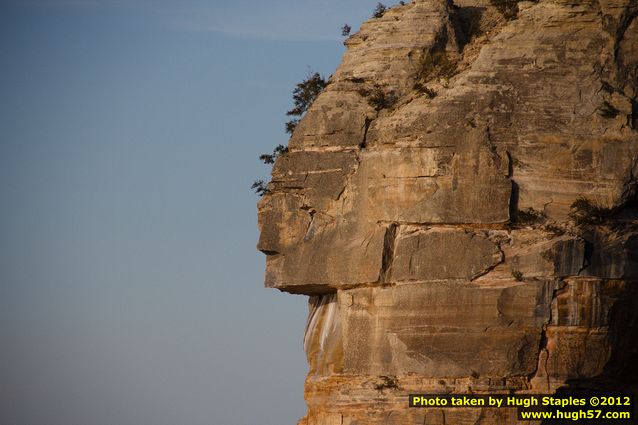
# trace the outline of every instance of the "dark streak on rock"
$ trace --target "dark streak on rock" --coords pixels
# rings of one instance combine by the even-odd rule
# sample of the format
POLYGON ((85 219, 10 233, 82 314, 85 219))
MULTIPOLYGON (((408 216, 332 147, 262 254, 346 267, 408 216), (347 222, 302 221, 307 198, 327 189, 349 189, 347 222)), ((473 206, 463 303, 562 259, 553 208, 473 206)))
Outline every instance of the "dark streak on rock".
POLYGON ((387 283, 389 280, 389 274, 390 276, 394 256, 396 237, 397 230, 398 226, 396 223, 391 223, 386 229, 386 233, 385 233, 381 268, 379 276, 379 281, 382 283, 387 283))

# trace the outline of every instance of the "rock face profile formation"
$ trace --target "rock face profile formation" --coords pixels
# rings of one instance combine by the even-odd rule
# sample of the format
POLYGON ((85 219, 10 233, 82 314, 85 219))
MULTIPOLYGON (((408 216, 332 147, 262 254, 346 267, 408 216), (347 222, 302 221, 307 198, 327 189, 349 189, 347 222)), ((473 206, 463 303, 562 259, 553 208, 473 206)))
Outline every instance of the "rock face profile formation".
POLYGON ((276 160, 267 193, 259 203, 260 248, 267 256, 266 287, 309 296, 309 314, 303 342, 310 368, 304 389, 308 410, 300 425, 516 424, 516 410, 480 408, 417 409, 406 406, 409 393, 550 393, 581 388, 635 391, 638 373, 638 0, 561 0, 519 1, 507 13, 487 0, 413 0, 363 24, 360 31, 346 40, 347 50, 340 65, 292 135, 287 153, 276 160))

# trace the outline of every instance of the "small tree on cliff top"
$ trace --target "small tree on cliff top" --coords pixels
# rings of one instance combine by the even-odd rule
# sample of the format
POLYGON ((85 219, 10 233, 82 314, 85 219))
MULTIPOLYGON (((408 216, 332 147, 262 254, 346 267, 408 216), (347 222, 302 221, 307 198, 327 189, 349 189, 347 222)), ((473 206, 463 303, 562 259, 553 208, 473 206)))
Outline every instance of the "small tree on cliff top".
MULTIPOLYGON (((327 83, 323 77, 317 72, 311 73, 300 83, 298 83, 293 91, 293 95, 294 107, 286 113, 289 116, 302 117, 317 97, 323 90, 326 87, 327 83)), ((286 123, 286 132, 292 134, 300 118, 296 118, 286 123)))
POLYGON ((380 2, 379 2, 375 8, 373 13, 373 17, 376 18, 380 18, 384 15, 387 10, 387 6, 386 6, 380 2))
MULTIPOLYGON (((306 78, 301 83, 297 84, 293 92, 294 107, 286 114, 290 116, 300 117, 291 120, 286 123, 285 128, 287 133, 292 134, 300 119, 305 113, 327 85, 327 81, 318 73, 314 73, 310 72, 306 78)), ((278 145, 271 154, 262 154, 258 158, 267 165, 272 165, 278 157, 288 153, 288 148, 283 145, 278 145)), ((256 180, 251 187, 258 195, 262 196, 268 192, 267 183, 262 180, 256 180)))

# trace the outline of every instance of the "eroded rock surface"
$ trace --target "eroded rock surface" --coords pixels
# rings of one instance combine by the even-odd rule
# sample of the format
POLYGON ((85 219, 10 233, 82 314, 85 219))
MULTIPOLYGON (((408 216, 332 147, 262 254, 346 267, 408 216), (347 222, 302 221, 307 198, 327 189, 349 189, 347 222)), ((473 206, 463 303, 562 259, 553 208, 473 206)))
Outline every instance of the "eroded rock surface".
POLYGON ((348 38, 342 64, 299 124, 290 141, 289 153, 277 159, 268 192, 259 203, 260 248, 267 256, 266 286, 310 296, 310 309, 304 342, 310 368, 306 384, 307 415, 299 423, 306 425, 443 424, 515 424, 516 411, 501 409, 407 409, 407 393, 548 392, 580 387, 634 391, 638 380, 638 201, 638 0, 547 0, 519 2, 516 19, 507 20, 486 0, 416 0, 363 24, 359 33, 348 38), (576 220, 572 206, 580 198, 596 220, 576 220))

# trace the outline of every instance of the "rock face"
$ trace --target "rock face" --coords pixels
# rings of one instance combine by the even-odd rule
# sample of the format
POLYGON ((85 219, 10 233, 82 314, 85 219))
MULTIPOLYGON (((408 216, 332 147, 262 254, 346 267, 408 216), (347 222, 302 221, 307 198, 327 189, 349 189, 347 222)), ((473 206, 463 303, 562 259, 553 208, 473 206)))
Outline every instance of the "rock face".
POLYGON ((308 411, 302 425, 437 424, 516 424, 516 412, 505 409, 407 409, 408 393, 550 392, 582 387, 634 391, 638 380, 638 0, 560 0, 520 1, 516 18, 507 20, 488 0, 414 0, 365 23, 350 39, 341 65, 298 126, 289 142, 289 152, 276 160, 268 192, 259 203, 260 248, 267 256, 266 286, 311 297, 304 344, 310 367, 305 389, 308 411))

